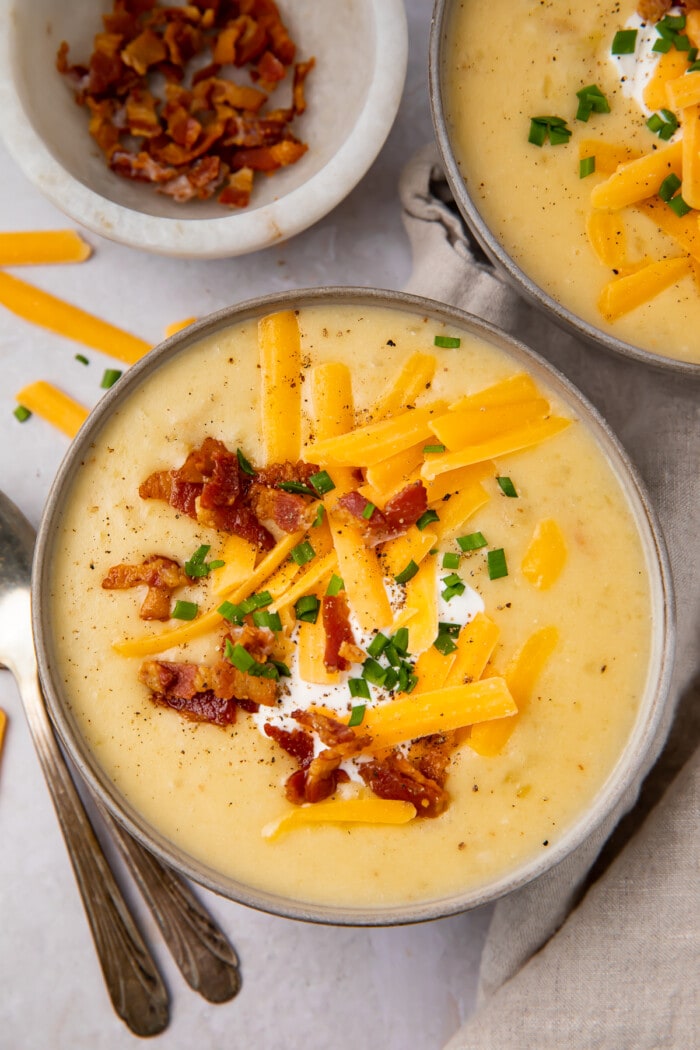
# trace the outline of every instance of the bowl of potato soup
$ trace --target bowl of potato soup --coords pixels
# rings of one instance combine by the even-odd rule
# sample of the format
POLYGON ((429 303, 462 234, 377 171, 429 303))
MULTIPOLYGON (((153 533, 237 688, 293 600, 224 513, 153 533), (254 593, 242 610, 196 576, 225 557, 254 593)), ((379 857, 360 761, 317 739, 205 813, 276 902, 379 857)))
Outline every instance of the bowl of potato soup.
POLYGON ((340 924, 393 924, 436 918, 492 901, 561 862, 610 811, 644 759, 665 705, 673 644, 672 598, 663 542, 643 489, 612 433, 569 382, 522 344, 468 314, 426 299, 394 292, 329 288, 277 294, 223 310, 175 335, 127 372, 91 414, 61 465, 40 527, 33 584, 34 627, 43 687, 59 736, 94 792, 133 835, 177 870, 231 899, 284 916, 340 924))
POLYGON ((488 6, 473 0, 436 0, 430 42, 431 103, 436 134, 446 173, 459 209, 481 246, 521 292, 574 333, 628 358, 695 376, 700 375, 700 106, 700 12, 688 5, 642 0, 590 0, 565 8, 554 0, 497 0, 488 6))

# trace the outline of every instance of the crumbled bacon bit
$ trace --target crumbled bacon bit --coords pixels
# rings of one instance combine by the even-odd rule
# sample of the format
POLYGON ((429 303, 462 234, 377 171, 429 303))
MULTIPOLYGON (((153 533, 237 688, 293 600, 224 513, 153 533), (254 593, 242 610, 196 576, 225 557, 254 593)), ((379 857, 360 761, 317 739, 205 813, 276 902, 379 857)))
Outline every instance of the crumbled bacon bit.
POLYGON ((344 642, 355 647, 355 640, 350 622, 348 606, 345 596, 341 593, 337 595, 325 595, 322 600, 322 620, 325 636, 324 665, 330 671, 343 671, 349 669, 351 662, 340 652, 344 642))
POLYGON ((427 493, 422 482, 418 481, 407 486, 389 500, 381 510, 375 506, 370 512, 370 501, 357 490, 353 490, 340 497, 336 505, 336 512, 340 512, 340 516, 360 527, 365 543, 369 546, 373 546, 405 533, 427 509, 427 493))
POLYGON ((96 33, 88 65, 70 64, 67 43, 62 41, 56 56, 56 68, 75 86, 77 103, 91 109, 90 132, 106 156, 112 170, 123 177, 155 184, 161 192, 180 202, 210 198, 216 193, 220 204, 238 208, 249 204, 255 170, 269 173, 298 161, 308 147, 292 134, 291 123, 306 110, 304 85, 314 59, 294 64, 296 48, 273 0, 201 0, 181 7, 161 6, 153 0, 114 0, 113 12, 103 15, 104 32, 96 33), (291 106, 264 114, 262 110, 271 94, 292 70, 291 106), (218 76, 222 67, 247 67, 256 87, 218 76), (166 78, 164 91, 156 93, 158 76, 166 78), (176 114, 172 107, 173 91, 180 91, 176 114))
POLYGON ((365 782, 375 794, 384 799, 394 799, 412 802, 416 808, 416 815, 420 817, 437 817, 444 811, 448 802, 448 795, 438 783, 426 776, 407 759, 396 752, 391 752, 387 757, 363 763, 359 766, 359 772, 365 782))
POLYGON ((297 710, 292 713, 292 717, 307 729, 317 733, 323 743, 327 745, 318 755, 291 776, 286 783, 286 798, 296 804, 319 802, 333 794, 339 782, 347 779, 344 771, 339 769, 341 762, 363 750, 369 743, 369 736, 358 736, 353 729, 318 711, 297 710))
POLYGON ((188 577, 176 561, 160 555, 149 556, 139 565, 119 564, 110 568, 102 583, 104 590, 127 589, 140 585, 146 585, 148 589, 139 613, 140 618, 146 620, 166 620, 170 618, 170 607, 172 591, 189 583, 188 577))

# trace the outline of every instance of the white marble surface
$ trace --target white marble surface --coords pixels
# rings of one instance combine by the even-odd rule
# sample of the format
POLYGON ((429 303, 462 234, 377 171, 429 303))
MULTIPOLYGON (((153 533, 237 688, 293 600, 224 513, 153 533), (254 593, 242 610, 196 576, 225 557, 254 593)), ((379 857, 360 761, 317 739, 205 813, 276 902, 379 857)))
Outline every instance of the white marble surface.
MULTIPOLYGON (((169 1050, 250 1047, 259 1050, 342 1050, 377 1044, 385 1050, 434 1050, 442 1045, 473 1007, 477 968, 489 914, 485 910, 421 926, 391 929, 338 929, 306 925, 258 913, 199 891, 240 952, 245 983, 239 998, 223 1006, 210 1006, 184 984, 135 892, 129 891, 169 986, 172 998, 170 1027, 153 1042, 169 1050)), ((187 262, 150 256, 90 237, 96 252, 87 265, 14 272, 156 343, 167 323, 265 293, 288 288, 341 283, 401 289, 411 272, 410 251, 400 218, 396 183, 405 160, 432 135, 427 88, 427 45, 431 6, 429 0, 407 0, 410 40, 408 77, 397 122, 380 156, 358 188, 322 222, 285 245, 229 261, 187 262)), ((11 718, 0 768, 0 1046, 5 1050, 122 1050, 138 1042, 111 1011, 64 846, 31 744, 14 683, 8 672, 0 672, 0 704, 11 718)), ((67 440, 36 418, 21 426, 13 418, 14 392, 33 379, 49 379, 88 405, 96 403, 103 368, 112 363, 91 350, 87 369, 73 359, 82 347, 28 324, 3 309, 0 313, 0 486, 36 525, 67 440)), ((61 214, 37 194, 0 147, 0 230, 66 226, 61 214)))

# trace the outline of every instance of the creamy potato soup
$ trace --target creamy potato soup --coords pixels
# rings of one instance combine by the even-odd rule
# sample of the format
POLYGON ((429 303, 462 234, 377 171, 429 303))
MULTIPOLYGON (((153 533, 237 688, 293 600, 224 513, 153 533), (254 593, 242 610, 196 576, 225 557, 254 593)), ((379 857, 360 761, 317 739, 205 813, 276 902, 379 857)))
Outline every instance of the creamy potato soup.
POLYGON ((700 38, 700 13, 675 6, 657 23, 640 18, 635 0, 565 4, 555 0, 495 0, 491 3, 456 1, 447 24, 442 76, 444 113, 455 156, 471 198, 493 235, 522 272, 565 308, 605 333, 664 357, 700 363, 700 286, 697 279, 700 253, 700 66, 695 65, 700 38))
POLYGON ((492 883, 554 847, 604 785, 628 740, 647 680, 652 631, 647 567, 639 534, 619 481, 588 429, 564 402, 500 348, 440 320, 382 306, 314 304, 235 324, 169 358, 118 406, 82 459, 67 499, 52 557, 51 621, 59 684, 72 717, 100 766, 135 812, 191 859, 255 889, 316 905, 363 909, 439 900, 492 883))

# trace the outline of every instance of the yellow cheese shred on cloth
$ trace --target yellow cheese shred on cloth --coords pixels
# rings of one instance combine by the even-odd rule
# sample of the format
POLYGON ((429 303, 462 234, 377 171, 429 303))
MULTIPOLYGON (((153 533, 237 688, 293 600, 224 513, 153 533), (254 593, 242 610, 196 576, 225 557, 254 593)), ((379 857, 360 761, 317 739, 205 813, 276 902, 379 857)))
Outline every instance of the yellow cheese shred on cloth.
POLYGON ((700 476, 687 465, 697 462, 700 445, 700 391, 691 381, 668 370, 661 373, 582 344, 517 295, 473 246, 455 208, 433 144, 420 151, 405 167, 400 182, 403 217, 413 252, 413 272, 405 290, 456 305, 508 330, 562 370, 600 410, 640 471, 665 534, 675 586, 677 613, 676 661, 665 719, 639 773, 606 820, 567 859, 529 885, 495 904, 481 962, 478 1009, 448 1043, 449 1050, 633 1050, 694 1047, 700 1023, 697 851, 698 845, 696 770, 688 765, 644 823, 659 795, 666 771, 674 774, 697 748, 697 709, 700 705, 700 671, 697 640, 700 635, 700 559, 696 534, 700 476), (672 739, 638 797, 640 786, 664 746, 675 713, 672 739), (682 755, 671 745, 680 740, 682 755), (629 827, 642 828, 630 838, 629 827))

